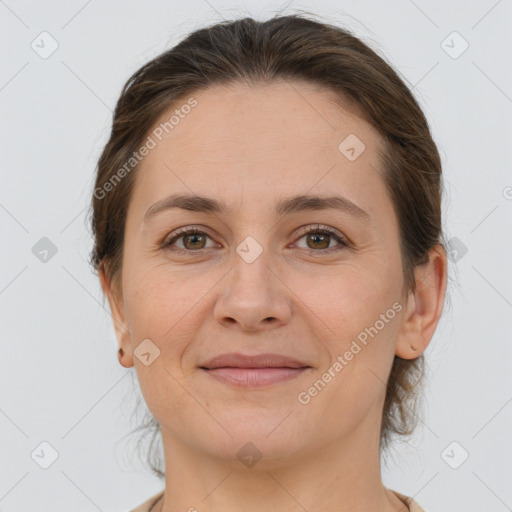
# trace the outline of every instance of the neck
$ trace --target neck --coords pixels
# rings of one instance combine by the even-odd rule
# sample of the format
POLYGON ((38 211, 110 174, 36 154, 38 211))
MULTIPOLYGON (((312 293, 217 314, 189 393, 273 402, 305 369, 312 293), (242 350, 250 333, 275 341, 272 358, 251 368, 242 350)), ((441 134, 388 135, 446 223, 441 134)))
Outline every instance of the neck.
POLYGON ((198 511, 221 512, 259 512, 271 508, 284 512, 295 512, 300 509, 310 512, 364 512, 368 510, 383 512, 401 511, 407 512, 408 508, 394 493, 384 487, 381 480, 379 447, 378 438, 372 438, 370 432, 361 426, 342 441, 336 439, 334 443, 318 445, 308 452, 303 452, 284 458, 263 457, 251 467, 246 467, 236 458, 222 458, 179 442, 166 430, 162 429, 166 466, 166 482, 164 498, 154 507, 153 512, 198 511))

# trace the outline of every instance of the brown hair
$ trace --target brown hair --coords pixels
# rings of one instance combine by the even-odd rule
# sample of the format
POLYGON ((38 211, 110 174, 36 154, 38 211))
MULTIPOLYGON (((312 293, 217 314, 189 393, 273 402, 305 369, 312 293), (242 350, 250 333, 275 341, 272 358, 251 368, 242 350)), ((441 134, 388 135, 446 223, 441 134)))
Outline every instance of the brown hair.
MULTIPOLYGON (((90 260, 96 270, 103 264, 115 290, 119 289, 125 221, 136 172, 127 172, 106 192, 105 185, 141 145, 156 121, 171 106, 194 92, 216 84, 270 82, 274 80, 305 81, 334 91, 342 104, 351 106, 381 134, 386 150, 382 155, 383 177, 398 219, 405 290, 415 291, 414 267, 428 262, 430 249, 437 245, 445 247, 441 224, 441 160, 424 114, 405 83, 385 60, 348 30, 298 14, 275 17, 261 23, 250 18, 221 22, 195 31, 174 47, 153 59, 133 74, 125 84, 115 109, 111 135, 99 159, 92 203, 92 227, 95 243, 90 260)), ((402 436, 411 434, 417 424, 415 412, 419 386, 424 374, 424 359, 421 355, 415 359, 405 360, 396 355, 388 381, 380 433, 381 449, 386 447, 393 432, 402 436)), ((148 425, 159 427, 154 418, 148 425)), ((153 470, 162 477, 162 472, 152 465, 153 470)))

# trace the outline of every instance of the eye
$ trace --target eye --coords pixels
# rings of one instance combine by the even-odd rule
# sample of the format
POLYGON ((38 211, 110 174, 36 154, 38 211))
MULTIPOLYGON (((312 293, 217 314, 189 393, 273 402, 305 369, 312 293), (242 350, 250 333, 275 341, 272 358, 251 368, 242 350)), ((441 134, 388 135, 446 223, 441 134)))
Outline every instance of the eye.
MULTIPOLYGON (((337 251, 351 246, 349 241, 338 231, 328 226, 322 226, 317 224, 303 228, 299 231, 300 239, 306 238, 307 247, 299 247, 310 251, 324 253, 337 251), (337 242, 338 246, 329 247, 333 240, 337 242)), ((172 234, 171 238, 166 239, 161 245, 161 248, 168 249, 180 254, 189 254, 192 252, 198 252, 209 247, 206 246, 207 240, 210 236, 196 227, 185 227, 178 230, 172 234), (181 247, 174 244, 179 240, 183 244, 181 247)))
POLYGON ((302 229, 299 234, 301 235, 299 239, 306 238, 307 247, 301 247, 315 252, 326 252, 337 251, 350 246, 350 244, 344 236, 336 230, 327 226, 314 225, 302 229), (333 240, 338 242, 338 245, 333 247, 329 247, 333 240))
POLYGON ((182 228, 175 232, 171 238, 163 242, 162 248, 169 248, 174 245, 174 242, 178 240, 182 240, 183 246, 173 250, 179 253, 188 253, 201 250, 207 248, 205 245, 207 238, 211 238, 206 233, 194 227, 190 227, 186 228, 182 228))

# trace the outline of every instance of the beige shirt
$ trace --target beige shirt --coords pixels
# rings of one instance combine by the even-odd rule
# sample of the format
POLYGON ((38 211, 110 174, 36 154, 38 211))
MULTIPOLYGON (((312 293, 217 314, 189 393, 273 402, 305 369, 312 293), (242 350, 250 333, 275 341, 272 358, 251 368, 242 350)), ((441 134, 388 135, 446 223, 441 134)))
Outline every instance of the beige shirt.
MULTIPOLYGON (((396 491, 390 489, 400 500, 407 504, 411 512, 425 512, 423 508, 410 497, 404 495, 396 491)), ((164 491, 162 491, 157 494, 153 496, 130 512, 148 512, 152 505, 156 503, 163 495, 164 491)))

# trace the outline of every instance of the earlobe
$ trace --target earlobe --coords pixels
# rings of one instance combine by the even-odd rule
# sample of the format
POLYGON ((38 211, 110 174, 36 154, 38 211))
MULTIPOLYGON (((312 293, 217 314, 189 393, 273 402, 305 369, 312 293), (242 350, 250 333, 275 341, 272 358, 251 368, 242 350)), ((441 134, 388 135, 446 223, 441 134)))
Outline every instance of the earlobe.
POLYGON ((130 343, 129 332, 126 325, 124 311, 124 307, 122 299, 122 294, 115 290, 113 284, 108 276, 108 270, 106 264, 99 265, 98 271, 100 282, 103 292, 109 303, 115 333, 118 345, 118 358, 121 365, 127 368, 133 366, 133 360, 130 349, 130 343))
POLYGON ((121 365, 126 368, 133 366, 133 359, 131 364, 128 364, 128 363, 124 361, 124 352, 122 347, 120 347, 118 351, 118 358, 120 365, 121 365))
POLYGON ((431 249, 429 262, 415 268, 416 290, 409 292, 406 307, 405 315, 400 333, 398 337, 395 351, 396 355, 404 359, 413 359, 419 357, 427 348, 432 338, 442 313, 445 296, 447 280, 447 262, 446 253, 443 247, 439 245, 431 249))

